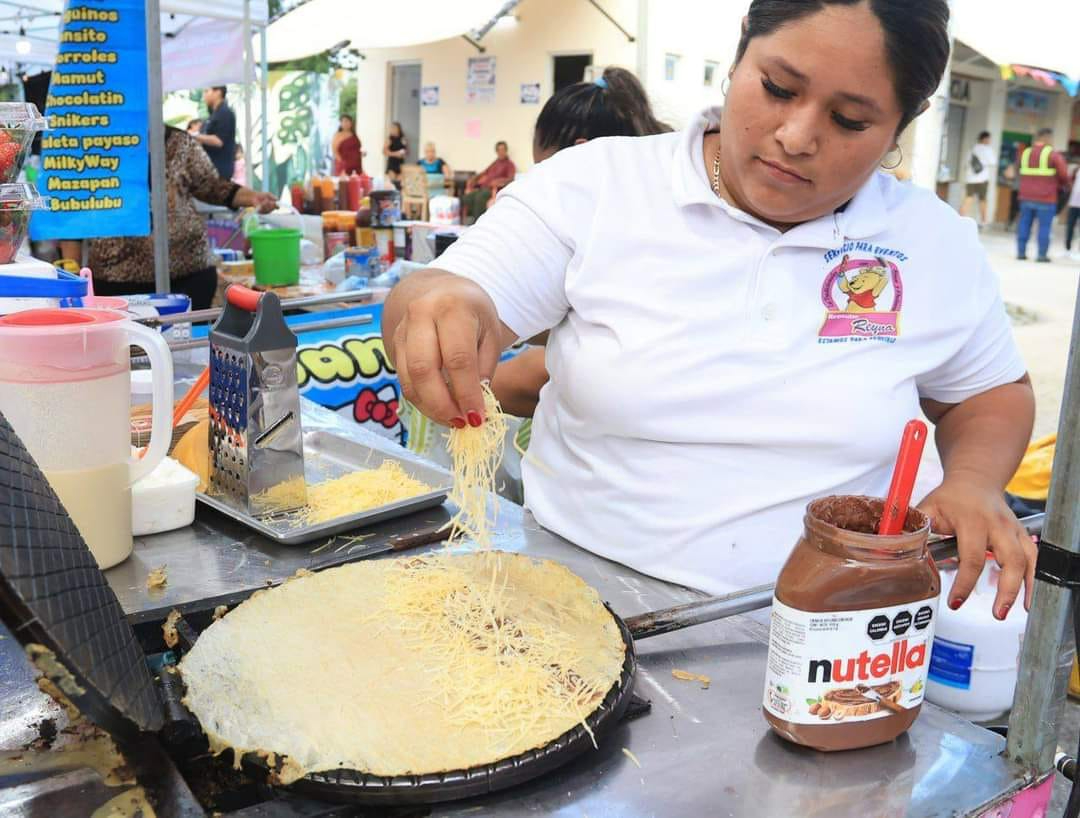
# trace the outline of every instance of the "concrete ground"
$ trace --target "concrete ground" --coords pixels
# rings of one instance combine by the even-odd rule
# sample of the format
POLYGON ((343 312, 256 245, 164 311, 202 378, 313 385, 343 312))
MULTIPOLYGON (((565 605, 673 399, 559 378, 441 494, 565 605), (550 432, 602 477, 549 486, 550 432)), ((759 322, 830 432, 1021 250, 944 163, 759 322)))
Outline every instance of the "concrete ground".
MULTIPOLYGON (((1063 232, 1058 224, 1051 247, 1052 264, 1042 264, 1016 260, 1015 234, 997 230, 984 230, 983 241, 994 268, 1000 276, 1003 295, 1013 320, 1015 337, 1028 366, 1036 394, 1037 410, 1034 435, 1038 437, 1057 430, 1080 270, 1080 261, 1071 260, 1063 255, 1063 232)), ((1080 703, 1070 699, 1066 707, 1065 718, 1059 730, 1059 744, 1074 756, 1080 734, 1080 703)), ((1061 816, 1068 797, 1070 782, 1058 773, 1049 816, 1061 816)), ((1029 257, 1036 255, 1033 241, 1028 250, 1029 257)))

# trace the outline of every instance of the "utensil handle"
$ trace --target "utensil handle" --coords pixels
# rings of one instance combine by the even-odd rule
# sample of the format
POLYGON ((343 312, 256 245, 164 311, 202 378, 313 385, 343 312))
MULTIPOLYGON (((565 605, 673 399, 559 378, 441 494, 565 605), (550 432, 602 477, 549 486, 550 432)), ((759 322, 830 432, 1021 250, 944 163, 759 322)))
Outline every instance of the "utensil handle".
POLYGON ((257 311, 259 303, 262 293, 239 284, 231 284, 226 291, 226 300, 232 305, 249 312, 253 313, 257 311))
POLYGON ((890 486, 878 528, 878 534, 887 536, 901 533, 907 514, 916 477, 920 464, 927 434, 926 424, 920 420, 911 420, 905 426, 890 486))
POLYGON ((172 436, 173 378, 172 356, 168 346, 160 332, 129 321, 126 326, 130 342, 144 350, 151 364, 152 382, 152 422, 151 435, 146 454, 142 459, 130 459, 129 479, 132 484, 152 471, 167 455, 172 436))

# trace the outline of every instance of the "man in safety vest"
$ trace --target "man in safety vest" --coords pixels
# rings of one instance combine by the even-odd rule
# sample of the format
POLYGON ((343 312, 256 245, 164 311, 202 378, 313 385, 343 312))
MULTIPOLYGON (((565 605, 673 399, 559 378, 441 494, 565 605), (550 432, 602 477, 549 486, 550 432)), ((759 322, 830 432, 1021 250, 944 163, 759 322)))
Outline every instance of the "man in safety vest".
POLYGON ((1067 188, 1069 183, 1067 164, 1062 154, 1054 150, 1050 142, 1053 132, 1048 127, 1037 131, 1034 144, 1021 150, 1018 163, 1020 213, 1017 231, 1018 259, 1026 259, 1026 250, 1033 222, 1038 216, 1038 262, 1050 262, 1048 255, 1052 223, 1057 210, 1058 194, 1059 189, 1067 188))

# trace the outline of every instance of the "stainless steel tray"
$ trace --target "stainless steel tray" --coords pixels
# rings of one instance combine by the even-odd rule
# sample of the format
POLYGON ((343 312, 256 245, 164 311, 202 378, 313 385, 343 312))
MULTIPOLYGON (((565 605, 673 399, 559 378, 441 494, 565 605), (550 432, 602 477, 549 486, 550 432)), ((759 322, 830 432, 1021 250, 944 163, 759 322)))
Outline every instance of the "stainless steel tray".
POLYGON ((386 460, 394 460, 412 477, 432 487, 431 492, 394 503, 355 513, 316 525, 296 526, 291 523, 289 515, 253 517, 217 498, 199 493, 196 498, 204 504, 240 522, 270 539, 285 545, 297 545, 328 537, 381 521, 440 505, 445 500, 451 485, 451 474, 437 466, 406 457, 397 457, 354 440, 325 431, 312 431, 304 435, 305 476, 310 485, 353 472, 377 468, 386 460))

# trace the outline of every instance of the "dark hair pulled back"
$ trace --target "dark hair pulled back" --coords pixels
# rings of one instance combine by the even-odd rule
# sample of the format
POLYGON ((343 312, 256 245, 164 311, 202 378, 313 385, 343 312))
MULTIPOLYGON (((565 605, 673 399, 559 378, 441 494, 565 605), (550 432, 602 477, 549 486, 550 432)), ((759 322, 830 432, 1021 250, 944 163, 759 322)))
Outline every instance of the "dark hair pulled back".
POLYGON ((628 70, 616 67, 609 67, 604 70, 601 81, 577 83, 563 88, 552 96, 541 110, 535 126, 534 142, 538 148, 545 150, 553 148, 560 150, 573 145, 580 139, 588 140, 608 136, 642 136, 668 132, 673 130, 655 117, 645 91, 638 79, 628 70))
POLYGON ((888 60, 893 72, 893 83, 902 114, 897 132, 903 130, 919 113, 924 103, 938 87, 948 64, 950 46, 948 32, 949 10, 946 0, 818 0, 752 0, 736 54, 736 62, 740 61, 753 37, 769 35, 784 25, 820 11, 831 5, 851 6, 865 1, 881 25, 884 32, 888 60))

